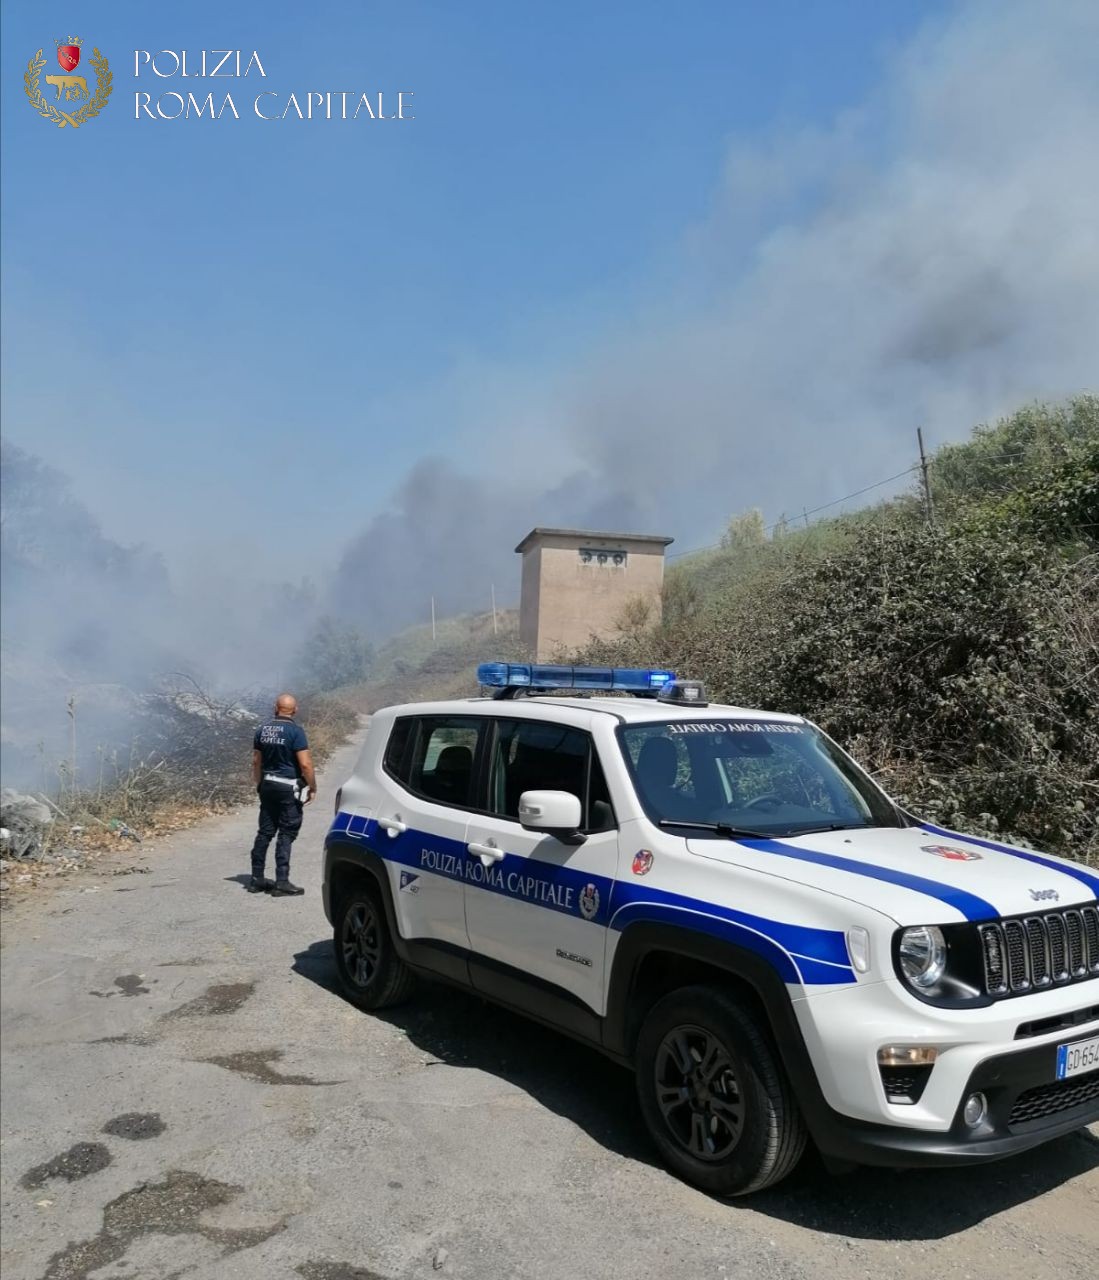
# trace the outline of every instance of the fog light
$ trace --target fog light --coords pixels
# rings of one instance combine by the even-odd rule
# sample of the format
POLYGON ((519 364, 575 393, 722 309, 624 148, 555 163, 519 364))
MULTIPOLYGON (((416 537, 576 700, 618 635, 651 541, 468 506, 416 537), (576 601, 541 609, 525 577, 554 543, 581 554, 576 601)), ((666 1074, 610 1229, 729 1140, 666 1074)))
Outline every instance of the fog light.
POLYGON ((892 1045, 880 1048, 877 1055, 879 1066, 893 1067, 910 1066, 931 1066, 937 1058, 937 1048, 929 1046, 914 1046, 892 1045))
POLYGON ((966 1099, 963 1110, 963 1120, 968 1127, 975 1128, 983 1122, 988 1112, 987 1100, 984 1094, 980 1092, 975 1092, 966 1099))

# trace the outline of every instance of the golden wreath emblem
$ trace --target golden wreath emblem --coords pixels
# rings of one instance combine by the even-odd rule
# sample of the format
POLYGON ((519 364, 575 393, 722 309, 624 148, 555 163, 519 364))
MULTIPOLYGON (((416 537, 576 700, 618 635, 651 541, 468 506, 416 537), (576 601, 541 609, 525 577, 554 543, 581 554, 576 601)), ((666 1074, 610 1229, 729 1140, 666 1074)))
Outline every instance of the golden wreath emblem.
POLYGON ((40 80, 47 61, 41 48, 29 61, 25 75, 25 91, 32 106, 44 118, 53 122, 60 128, 68 126, 76 127, 97 115, 107 103, 112 89, 112 75, 106 57, 95 47, 90 61, 96 72, 96 90, 92 97, 85 76, 74 74, 79 63, 83 41, 81 37, 70 36, 56 41, 58 62, 64 74, 45 76, 46 85, 57 91, 52 102, 43 93, 40 80), (79 108, 68 112, 58 105, 62 102, 83 102, 79 108))

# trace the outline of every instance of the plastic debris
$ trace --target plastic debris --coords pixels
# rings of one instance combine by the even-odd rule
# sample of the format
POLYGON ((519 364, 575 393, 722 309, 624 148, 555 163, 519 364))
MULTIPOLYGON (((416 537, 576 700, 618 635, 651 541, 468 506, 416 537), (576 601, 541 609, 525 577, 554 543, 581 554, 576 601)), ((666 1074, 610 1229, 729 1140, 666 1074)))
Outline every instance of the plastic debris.
POLYGON ((7 835, 4 841, 5 852, 16 859, 37 860, 42 854, 45 833, 52 819, 50 809, 34 797, 5 787, 0 793, 0 820, 7 835))

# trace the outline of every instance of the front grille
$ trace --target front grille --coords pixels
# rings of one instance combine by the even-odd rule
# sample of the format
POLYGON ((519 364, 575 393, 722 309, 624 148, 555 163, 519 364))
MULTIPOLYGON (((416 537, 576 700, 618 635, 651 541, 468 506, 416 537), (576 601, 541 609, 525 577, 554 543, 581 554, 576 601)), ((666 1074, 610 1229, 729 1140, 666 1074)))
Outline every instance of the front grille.
POLYGON ((1051 954, 1051 964, 1054 980, 1058 982, 1063 982, 1067 980, 1069 973, 1067 959, 1068 954, 1067 943, 1067 932, 1064 920, 1061 916, 1055 915, 1048 918, 1047 925, 1051 954))
POLYGON ((1099 906, 1089 905, 1006 920, 979 926, 986 993, 993 996, 1018 995, 1099 975, 1099 906))
POLYGON ((1072 1011, 1022 1023, 1016 1028, 1015 1039, 1021 1039, 1047 1035, 1091 1022, 1099 1021, 1099 1004, 1093 1004, 1072 1011))
POLYGON ((1027 1090, 1020 1094, 1012 1107, 1009 1118, 1009 1126, 1015 1126, 1046 1118, 1095 1100, 1099 1099, 1099 1070, 1074 1079, 1047 1084, 1027 1090))

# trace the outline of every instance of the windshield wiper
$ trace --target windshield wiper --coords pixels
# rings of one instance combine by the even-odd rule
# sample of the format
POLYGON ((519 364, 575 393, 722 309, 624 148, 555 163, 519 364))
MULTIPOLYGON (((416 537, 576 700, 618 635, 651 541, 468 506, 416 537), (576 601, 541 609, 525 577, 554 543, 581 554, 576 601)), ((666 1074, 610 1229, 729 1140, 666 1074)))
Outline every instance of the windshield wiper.
POLYGON ((725 823, 701 821, 679 821, 662 819, 658 821, 658 825, 663 828, 689 828, 709 830, 730 838, 738 838, 745 837, 761 839, 774 839, 773 834, 734 826, 725 823))
POLYGON ((836 823, 789 832, 786 838, 811 834, 835 831, 863 829, 868 829, 871 824, 863 823, 854 824, 836 823))

